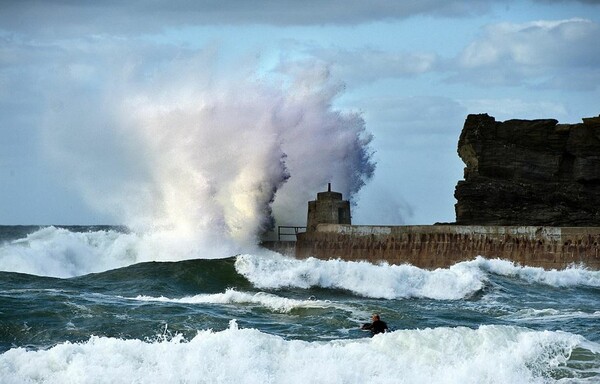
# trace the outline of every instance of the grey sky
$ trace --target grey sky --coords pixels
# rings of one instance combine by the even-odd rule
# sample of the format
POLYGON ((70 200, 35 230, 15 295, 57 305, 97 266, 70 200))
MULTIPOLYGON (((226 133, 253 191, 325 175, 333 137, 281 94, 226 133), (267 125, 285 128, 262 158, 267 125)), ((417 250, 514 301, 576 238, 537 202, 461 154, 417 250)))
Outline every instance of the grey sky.
MULTIPOLYGON (((600 8, 595 1, 285 1, 249 2, 245 1, 183 2, 137 2, 19 1, 0 4, 0 224, 83 224, 120 222, 118 197, 137 189, 166 195, 154 164, 161 144, 173 150, 186 142, 155 142, 143 137, 153 130, 127 130, 132 123, 123 111, 126 105, 164 107, 170 98, 184 104, 192 97, 222 96, 213 107, 226 108, 228 100, 243 102, 239 95, 257 93, 245 121, 261 124, 261 117, 249 112, 268 109, 268 94, 286 106, 284 119, 291 119, 295 109, 316 112, 308 122, 325 125, 330 111, 362 115, 367 134, 374 134, 370 147, 378 169, 355 197, 354 222, 389 224, 453 221, 453 187, 462 176, 462 164, 456 153, 457 138, 467 113, 488 113, 500 120, 512 118, 553 118, 570 123, 599 114, 600 85, 600 8), (289 107, 300 99, 284 94, 289 80, 307 82, 291 88, 300 93, 303 85, 313 94, 300 96, 310 105, 289 107), (266 87, 257 89, 248 78, 262 79, 266 87), (315 106, 319 97, 331 106, 329 111, 315 106)), ((275 212, 285 210, 283 193, 297 184, 311 185, 298 170, 283 185, 273 205, 275 212)), ((288 166, 293 168, 294 158, 307 149, 289 148, 288 166)), ((292 221, 301 221, 301 213, 281 213, 292 221)), ((291 135, 291 131, 273 130, 272 135, 291 135)), ((305 137, 306 148, 317 145, 305 137)), ((350 117, 339 124, 352 124, 350 117)))

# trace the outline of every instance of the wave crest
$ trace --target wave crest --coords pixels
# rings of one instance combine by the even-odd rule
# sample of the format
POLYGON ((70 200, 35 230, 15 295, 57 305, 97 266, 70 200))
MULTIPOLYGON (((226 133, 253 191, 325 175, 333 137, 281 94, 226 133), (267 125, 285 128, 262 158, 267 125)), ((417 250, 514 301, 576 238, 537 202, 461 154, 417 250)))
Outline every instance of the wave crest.
POLYGON ((486 272, 509 277, 516 277, 531 283, 543 284, 558 287, 583 286, 596 287, 600 287, 600 271, 589 270, 583 266, 577 265, 572 265, 565 269, 559 270, 554 269, 548 270, 538 267, 522 266, 517 263, 511 261, 498 259, 486 259, 480 256, 475 259, 475 260, 463 263, 478 268, 486 272))
POLYGON ((298 308, 324 308, 334 306, 331 302, 319 300, 300 300, 287 298, 264 292, 251 293, 247 292, 241 292, 234 289, 227 289, 224 293, 208 294, 201 294, 177 299, 162 297, 138 296, 133 300, 160 302, 168 302, 194 304, 254 304, 262 306, 278 312, 286 313, 298 308))
POLYGON ((211 259, 228 257, 239 252, 239 248, 230 243, 215 239, 199 244, 186 237, 182 237, 179 233, 167 230, 143 233, 126 233, 116 230, 109 230, 78 232, 59 227, 49 226, 40 229, 22 238, 0 244, 0 269, 4 271, 24 273, 33 275, 66 278, 100 272, 149 261, 175 261, 200 258, 211 259))
POLYGON ((533 284, 545 284, 557 287, 580 286, 600 287, 600 271, 593 271, 580 267, 571 267, 564 270, 548 270, 532 267, 524 267, 509 261, 497 259, 491 260, 479 257, 471 261, 461 262, 450 267, 427 270, 408 265, 391 265, 384 263, 377 265, 363 261, 323 260, 312 258, 302 260, 283 257, 275 255, 269 256, 242 255, 237 257, 235 265, 237 271, 259 288, 271 288, 294 287, 307 289, 313 287, 344 289, 365 297, 392 299, 416 297, 443 300, 452 300, 470 297, 485 287, 490 274, 513 277, 517 277, 533 284))
POLYGON ((310 258, 304 260, 292 259, 279 256, 269 256, 242 255, 237 257, 235 265, 237 271, 259 288, 277 288, 288 287, 309 288, 315 286, 326 288, 344 289, 366 297, 392 299, 418 297, 447 300, 460 299, 472 295, 484 287, 486 280, 485 274, 480 270, 461 263, 446 269, 440 269, 429 271, 409 265, 393 265, 383 264, 377 265, 367 262, 359 262, 336 260, 322 260, 310 258))

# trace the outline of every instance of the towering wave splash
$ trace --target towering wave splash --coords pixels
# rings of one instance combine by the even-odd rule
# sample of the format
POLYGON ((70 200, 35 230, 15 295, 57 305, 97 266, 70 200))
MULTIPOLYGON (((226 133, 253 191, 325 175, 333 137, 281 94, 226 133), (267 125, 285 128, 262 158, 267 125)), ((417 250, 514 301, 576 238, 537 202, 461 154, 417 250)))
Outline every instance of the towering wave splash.
POLYGON ((306 202, 330 180, 340 192, 352 197, 372 175, 375 167, 370 146, 371 138, 359 113, 338 111, 331 105, 343 87, 330 78, 326 68, 318 67, 290 75, 274 74, 259 76, 256 68, 241 68, 232 71, 218 68, 218 60, 208 54, 165 61, 160 68, 146 68, 134 60, 124 70, 122 66, 112 74, 98 66, 95 70, 106 75, 100 79, 72 79, 72 97, 48 112, 44 140, 49 154, 82 192, 87 202, 98 211, 110 214, 115 221, 139 232, 169 232, 180 241, 192 240, 192 244, 205 243, 209 246, 229 244, 228 256, 243 246, 255 243, 259 235, 273 226, 274 217, 282 223, 300 223, 304 221, 306 202), (85 91, 90 86, 95 92, 85 91))

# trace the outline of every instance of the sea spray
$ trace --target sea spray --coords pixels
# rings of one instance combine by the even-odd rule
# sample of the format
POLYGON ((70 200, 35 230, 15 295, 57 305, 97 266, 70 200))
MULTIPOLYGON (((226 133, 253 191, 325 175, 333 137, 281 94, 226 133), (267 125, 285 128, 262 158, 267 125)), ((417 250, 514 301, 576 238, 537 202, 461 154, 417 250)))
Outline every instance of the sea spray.
POLYGON ((350 198, 371 178, 375 167, 370 146, 371 138, 359 113, 335 109, 332 104, 344 87, 331 79, 326 68, 316 64, 311 70, 262 78, 257 67, 241 65, 235 69, 217 69, 218 54, 208 50, 196 55, 181 54, 176 58, 169 57, 154 68, 148 68, 132 58, 129 68, 105 68, 105 63, 98 63, 97 74, 103 81, 94 81, 94 97, 85 93, 86 79, 69 79, 80 87, 73 91, 84 93, 65 108, 47 110, 43 139, 44 148, 57 167, 81 192, 90 206, 138 233, 167 231, 169 237, 182 242, 190 241, 197 246, 208 243, 204 248, 209 253, 213 244, 233 243, 232 247, 256 243, 262 233, 272 228, 275 219, 284 224, 301 222, 305 216, 306 202, 328 182, 334 182, 335 188, 350 198))

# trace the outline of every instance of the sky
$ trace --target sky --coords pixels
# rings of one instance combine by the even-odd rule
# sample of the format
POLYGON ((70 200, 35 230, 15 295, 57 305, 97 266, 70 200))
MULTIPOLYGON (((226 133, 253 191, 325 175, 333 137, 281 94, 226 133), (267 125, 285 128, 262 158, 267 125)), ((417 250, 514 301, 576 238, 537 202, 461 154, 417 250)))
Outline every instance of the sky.
POLYGON ((423 0, 419 1, 286 0, 156 1, 32 1, 0 2, 0 225, 91 224, 147 225, 149 221, 166 225, 186 217, 204 226, 267 227, 273 215, 278 225, 305 225, 306 203, 330 183, 352 201, 354 224, 411 225, 454 221, 454 189, 465 168, 457 154, 457 142, 467 114, 486 113, 499 120, 554 118, 565 124, 600 115, 600 1, 423 0))

